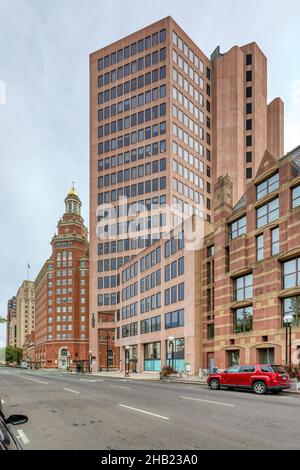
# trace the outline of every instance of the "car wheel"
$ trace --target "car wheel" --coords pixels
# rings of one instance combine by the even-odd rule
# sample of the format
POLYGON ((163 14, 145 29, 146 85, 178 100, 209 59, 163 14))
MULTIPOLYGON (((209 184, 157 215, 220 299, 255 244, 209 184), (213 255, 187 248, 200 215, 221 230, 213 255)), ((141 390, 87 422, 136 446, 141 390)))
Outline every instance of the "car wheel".
POLYGON ((211 378, 209 385, 212 390, 216 390, 220 389, 220 383, 218 379, 213 378, 212 380, 211 378))
POLYGON ((267 388, 264 382, 260 381, 258 381, 254 383, 253 388, 254 393, 259 394, 257 395, 262 395, 266 393, 267 388))

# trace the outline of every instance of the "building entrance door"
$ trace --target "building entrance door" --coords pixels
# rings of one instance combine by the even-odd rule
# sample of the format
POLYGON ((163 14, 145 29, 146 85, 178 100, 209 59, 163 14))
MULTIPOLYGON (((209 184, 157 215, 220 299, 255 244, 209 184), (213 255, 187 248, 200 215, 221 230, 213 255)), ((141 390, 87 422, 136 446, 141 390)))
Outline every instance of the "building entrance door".
POLYGON ((59 369, 67 369, 68 367, 68 348, 61 348, 59 352, 58 365, 59 369))
POLYGON ((62 369, 67 369, 67 359, 63 358, 60 358, 59 361, 59 368, 62 369))

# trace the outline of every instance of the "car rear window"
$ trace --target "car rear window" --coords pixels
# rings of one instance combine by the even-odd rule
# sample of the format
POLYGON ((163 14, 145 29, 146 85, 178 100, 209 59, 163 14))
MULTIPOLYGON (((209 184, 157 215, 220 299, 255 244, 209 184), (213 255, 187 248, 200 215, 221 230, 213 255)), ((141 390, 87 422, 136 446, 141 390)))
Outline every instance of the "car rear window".
POLYGON ((261 372, 274 372, 271 366, 269 366, 263 365, 265 366, 260 366, 261 372))
POLYGON ((280 366, 272 365, 272 370, 273 368, 274 372, 281 373, 282 375, 282 373, 286 374, 287 373, 284 368, 280 366))

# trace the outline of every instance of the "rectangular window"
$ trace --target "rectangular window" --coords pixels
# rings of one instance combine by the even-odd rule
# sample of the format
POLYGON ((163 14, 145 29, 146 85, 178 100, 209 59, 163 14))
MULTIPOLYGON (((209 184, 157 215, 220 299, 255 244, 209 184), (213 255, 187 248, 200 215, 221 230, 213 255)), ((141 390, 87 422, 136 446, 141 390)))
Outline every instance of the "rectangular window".
POLYGON ((300 258, 297 258, 283 263, 283 288, 285 289, 298 286, 300 285, 300 258))
POLYGON ((279 188, 279 174, 278 172, 273 175, 258 185, 257 186, 256 190, 257 200, 259 200, 265 196, 271 193, 279 188))
POLYGON ((279 227, 276 228, 271 230, 271 252, 272 256, 279 254, 280 250, 280 234, 279 227))
POLYGON ((253 307, 245 307, 247 308, 243 308, 235 310, 234 310, 233 314, 234 332, 235 333, 244 333, 252 331, 253 327, 253 307))
POLYGON ((257 228, 259 228, 278 219, 279 217, 279 197, 277 197, 277 198, 262 206, 257 209, 257 228))
POLYGON ((175 328, 177 327, 184 326, 184 309, 182 309, 169 313, 165 314, 165 329, 175 328))
POLYGON ((229 227, 229 236, 230 240, 232 240, 240 236, 241 235, 246 233, 247 227, 246 220, 246 216, 243 217, 231 223, 229 227))
POLYGON ((252 168, 247 168, 246 171, 246 179, 252 179, 252 168))
POLYGON ((292 208, 294 208, 300 206, 300 185, 298 185, 298 186, 292 189, 292 208))
POLYGON ((246 64, 247 66, 252 65, 252 54, 247 54, 246 57, 246 64))
POLYGON ((253 274, 243 276, 239 277, 234 280, 234 301, 240 301, 242 300, 251 299, 253 295, 253 274))
POLYGON ((256 257, 257 261, 260 261, 264 259, 264 235, 262 234, 256 237, 256 257))
POLYGON ((207 327, 207 339, 213 339, 214 337, 214 324, 212 323, 213 324, 208 324, 207 327))
POLYGON ((287 298, 283 300, 283 319, 286 314, 292 314, 294 318, 293 326, 298 327, 300 326, 300 296, 296 296, 298 297, 293 297, 287 298))

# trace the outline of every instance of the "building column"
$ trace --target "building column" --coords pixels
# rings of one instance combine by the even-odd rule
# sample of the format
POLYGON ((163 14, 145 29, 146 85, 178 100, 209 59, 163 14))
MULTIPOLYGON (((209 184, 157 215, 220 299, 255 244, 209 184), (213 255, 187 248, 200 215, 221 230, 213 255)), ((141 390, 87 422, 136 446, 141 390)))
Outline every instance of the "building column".
POLYGON ((167 340, 163 339, 161 341, 161 367, 163 367, 167 365, 167 350, 166 341, 167 340))
POLYGON ((144 345, 143 343, 139 343, 138 346, 138 356, 137 371, 138 373, 142 373, 144 370, 144 345))

